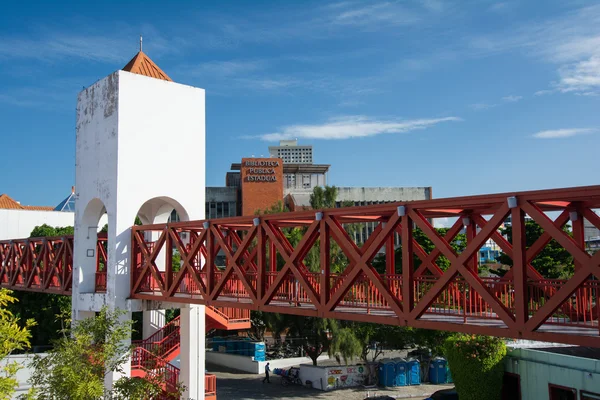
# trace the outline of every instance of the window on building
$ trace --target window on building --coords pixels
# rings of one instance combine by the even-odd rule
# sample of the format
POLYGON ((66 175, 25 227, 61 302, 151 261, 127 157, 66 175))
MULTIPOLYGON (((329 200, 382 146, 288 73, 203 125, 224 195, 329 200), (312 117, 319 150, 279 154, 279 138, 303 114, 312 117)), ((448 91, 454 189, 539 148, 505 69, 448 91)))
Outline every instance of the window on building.
POLYGON ((516 374, 505 372, 503 378, 502 396, 501 397, 502 400, 521 400, 520 376, 516 374))
POLYGON ((582 391, 580 393, 580 400, 600 400, 600 394, 598 393, 594 393, 582 391))
POLYGON ((549 384, 549 400, 577 400, 577 390, 573 388, 549 384))
POLYGON ((311 186, 311 182, 310 175, 304 175, 302 176, 303 188, 310 188, 311 186))
POLYGON ((218 204, 217 202, 217 217, 219 218, 223 217, 223 203, 219 202, 218 204))
POLYGON ((230 203, 226 202, 224 203, 223 204, 223 215, 224 217, 228 217, 230 216, 229 211, 229 204, 230 203))

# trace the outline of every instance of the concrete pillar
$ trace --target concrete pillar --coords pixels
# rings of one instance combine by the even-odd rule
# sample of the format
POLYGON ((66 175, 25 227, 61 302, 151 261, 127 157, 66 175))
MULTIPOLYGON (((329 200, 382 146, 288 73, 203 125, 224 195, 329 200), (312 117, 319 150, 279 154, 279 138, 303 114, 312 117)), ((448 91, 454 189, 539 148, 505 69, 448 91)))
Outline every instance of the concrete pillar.
MULTIPOLYGON (((97 311, 99 306, 106 305, 112 310, 127 310, 121 317, 123 321, 131 319, 130 285, 131 281, 131 227, 139 211, 147 212, 149 223, 153 216, 166 222, 170 211, 175 208, 183 219, 202 219, 204 215, 205 184, 203 167, 205 148, 204 90, 136 73, 117 71, 79 93, 77 108, 76 169, 76 189, 77 193, 74 262, 74 268, 80 268, 82 278, 73 285, 73 309, 76 317, 86 315, 78 311, 97 311), (91 234, 105 210, 108 218, 107 294, 94 294, 95 264, 91 251, 95 249, 95 239, 91 234), (190 185, 188 175, 175 173, 173 168, 154 168, 150 177, 140 173, 139 158, 158 160, 164 158, 165 152, 176 152, 181 159, 194 159, 199 161, 194 185, 190 185)), ((187 360, 182 372, 192 393, 201 393, 200 399, 204 398, 204 343, 202 339, 201 347, 187 345, 185 356, 187 360), (201 374, 201 382, 197 382, 197 374, 201 374)), ((196 330, 204 336, 204 308, 187 314, 187 335, 197 340, 196 330)), ((128 359, 120 373, 110 372, 105 379, 106 389, 111 389, 114 382, 122 376, 130 376, 130 362, 128 359)), ((159 263, 165 253, 158 257, 159 269, 165 267, 159 263)), ((122 344, 131 344, 130 337, 122 344)))
POLYGON ((95 312, 93 311, 87 311, 77 310, 75 317, 72 318, 74 322, 75 321, 81 321, 86 319, 95 317, 95 312))
MULTIPOLYGON (((130 294, 130 285, 131 231, 131 225, 136 213, 131 206, 122 205, 114 214, 109 210, 108 214, 109 228, 108 235, 107 290, 105 302, 111 311, 117 310, 125 311, 119 318, 121 322, 126 322, 132 320, 132 314, 129 309, 127 300, 130 294)), ((112 388, 115 382, 122 377, 129 377, 131 374, 131 360, 128 356, 126 360, 121 366, 121 371, 112 371, 108 372, 105 378, 105 385, 107 389, 112 388)), ((131 345, 131 335, 123 340, 122 345, 128 347, 131 345)))
POLYGON ((205 395, 205 306, 201 305, 190 305, 190 307, 181 309, 181 316, 180 327, 181 337, 180 368, 181 370, 180 381, 186 388, 183 398, 198 400, 204 399, 205 395))
POLYGON ((143 321, 142 338, 146 339, 158 331, 163 328, 166 322, 166 310, 163 309, 159 310, 155 310, 143 311, 143 321))

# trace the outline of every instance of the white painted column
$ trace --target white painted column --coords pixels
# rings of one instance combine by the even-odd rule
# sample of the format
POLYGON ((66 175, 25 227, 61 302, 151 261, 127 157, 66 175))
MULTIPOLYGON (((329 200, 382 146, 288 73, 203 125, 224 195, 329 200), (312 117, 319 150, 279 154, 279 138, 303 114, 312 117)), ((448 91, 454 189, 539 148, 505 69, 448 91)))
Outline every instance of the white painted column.
POLYGON ((95 316, 95 312, 93 311, 87 311, 77 310, 77 314, 75 318, 73 318, 73 321, 81 321, 90 318, 94 318, 95 316))
MULTIPOLYGON (((136 214, 128 210, 122 203, 115 216, 109 211, 108 253, 107 288, 106 302, 110 310, 120 310, 126 312, 119 317, 121 322, 131 321, 132 314, 128 307, 127 300, 130 294, 130 286, 131 230, 131 226, 136 214)), ((131 358, 127 357, 126 362, 121 365, 122 372, 112 371, 108 373, 105 378, 105 387, 110 390, 116 381, 123 377, 131 377, 131 358)), ((131 335, 121 343, 128 348, 131 344, 131 335)))
MULTIPOLYGON (((142 338, 146 339, 159 330, 165 325, 166 319, 165 320, 166 310, 149 310, 147 311, 143 311, 143 321, 142 338)), ((166 246, 163 246, 155 260, 155 263, 160 271, 166 271, 166 246)), ((161 232, 154 231, 148 234, 150 241, 154 242, 159 239, 161 232)), ((166 223, 167 219, 166 216, 160 220, 155 220, 151 223, 166 223)))
POLYGON ((143 311, 143 321, 142 338, 146 339, 161 329, 165 325, 166 319, 166 310, 162 309, 156 310, 143 311))
POLYGON ((183 398, 188 399, 203 400, 205 396, 205 306, 201 305, 190 305, 190 307, 181 309, 181 318, 180 327, 181 337, 180 368, 181 370, 180 381, 186 388, 183 398))

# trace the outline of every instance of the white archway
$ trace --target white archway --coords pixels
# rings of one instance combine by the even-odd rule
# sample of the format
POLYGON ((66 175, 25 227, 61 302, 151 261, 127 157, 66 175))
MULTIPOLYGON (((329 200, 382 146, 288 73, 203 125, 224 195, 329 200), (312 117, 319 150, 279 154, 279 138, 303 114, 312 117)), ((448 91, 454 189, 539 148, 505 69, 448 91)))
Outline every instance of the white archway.
POLYGON ((98 232, 101 228, 100 221, 106 219, 102 217, 106 214, 106 208, 101 199, 94 198, 87 203, 79 225, 75 227, 82 233, 74 237, 78 242, 75 247, 81 252, 76 268, 78 268, 81 275, 79 279, 80 284, 79 289, 79 293, 95 293, 95 282, 98 232))
MULTIPOLYGON (((140 208, 137 215, 143 224, 164 224, 168 223, 173 211, 176 211, 180 221, 189 221, 189 215, 185 208, 176 200, 167 196, 160 196, 145 201, 140 208)), ((151 310, 143 311, 142 336, 146 339, 164 326, 166 322, 166 312, 163 308, 156 310, 151 310)), ((164 246, 156 258, 155 262, 160 271, 165 271, 165 253, 166 249, 164 246)), ((160 235, 159 232, 147 232, 144 239, 149 242, 157 241, 160 235)))
POLYGON ((177 213, 181 221, 189 221, 189 215, 185 208, 176 200, 167 196, 159 196, 146 201, 140 208, 137 215, 141 219, 142 223, 146 224, 167 223, 170 216, 174 209, 177 213))

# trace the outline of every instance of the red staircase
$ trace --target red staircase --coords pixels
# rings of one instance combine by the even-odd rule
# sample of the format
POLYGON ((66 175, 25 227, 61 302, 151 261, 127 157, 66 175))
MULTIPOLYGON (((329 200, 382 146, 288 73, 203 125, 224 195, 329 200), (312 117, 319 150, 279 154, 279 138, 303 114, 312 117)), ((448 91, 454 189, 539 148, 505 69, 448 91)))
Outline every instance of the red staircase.
MULTIPOLYGON (((171 398, 167 395, 176 391, 180 373, 180 369, 169 363, 180 354, 180 317, 177 317, 145 340, 133 342, 134 348, 132 354, 132 376, 156 378, 165 382, 163 388, 166 399, 171 398)), ((233 330, 246 329, 250 328, 250 311, 241 309, 220 307, 219 308, 206 306, 206 332, 214 329, 233 330)), ((205 382, 205 400, 216 400, 216 375, 206 375, 205 382)))

